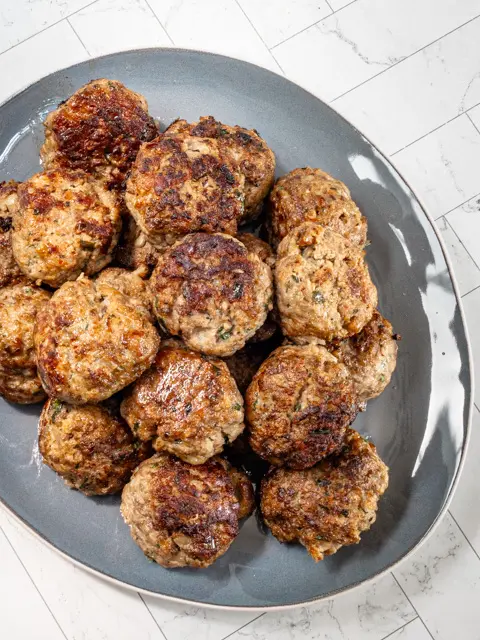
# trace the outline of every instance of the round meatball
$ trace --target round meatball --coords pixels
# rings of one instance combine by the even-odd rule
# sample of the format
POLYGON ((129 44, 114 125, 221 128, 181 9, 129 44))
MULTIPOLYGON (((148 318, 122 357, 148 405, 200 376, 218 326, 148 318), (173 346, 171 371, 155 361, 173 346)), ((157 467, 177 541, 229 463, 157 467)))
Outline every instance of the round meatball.
POLYGON ((96 403, 106 399, 138 378, 153 362, 160 343, 158 333, 144 312, 137 309, 134 303, 121 293, 107 285, 82 278, 74 282, 68 282, 61 287, 37 316, 35 335, 35 343, 39 373, 44 387, 49 395, 72 404, 96 403))
POLYGON ((127 183, 125 199, 129 210, 140 228, 150 242, 161 248, 167 244, 171 244, 186 234, 198 231, 213 233, 223 232, 235 235, 238 222, 244 211, 244 178, 231 163, 218 141, 214 139, 191 136, 186 133, 175 135, 163 135, 141 147, 127 183))
POLYGON ((112 494, 120 491, 129 479, 134 469, 149 453, 148 447, 135 441, 126 423, 106 406, 96 405, 73 406, 56 399, 49 399, 43 408, 39 424, 39 449, 45 463, 63 478, 68 486, 89 495, 99 495, 112 494))
POLYGON ((162 250, 152 245, 140 229, 132 216, 128 215, 123 224, 123 229, 114 254, 114 261, 123 268, 132 269, 144 268, 149 275, 157 263, 158 259, 162 252, 162 250))
POLYGON ((240 513, 247 511, 243 502, 245 493, 242 487, 249 480, 243 477, 242 486, 238 482, 238 472, 233 472, 226 460, 216 457, 201 465, 192 466, 167 454, 158 454, 143 462, 137 469, 122 492, 121 512, 125 521, 130 528, 133 539, 148 557, 165 567, 207 567, 225 553, 238 534, 240 513))
POLYGON ((12 247, 15 258, 21 269, 27 276, 38 283, 42 282, 56 288, 60 287, 66 281, 76 279, 82 272, 88 275, 98 272, 111 261, 112 253, 118 239, 121 226, 120 212, 116 196, 100 182, 83 172, 62 169, 38 173, 18 187, 18 205, 13 217, 12 247))
POLYGON ((37 371, 34 343, 34 326, 37 315, 47 304, 51 294, 33 285, 24 283, 8 286, 0 289, 0 395, 12 402, 26 404, 41 401, 45 396, 37 371))
POLYGON ((347 428, 354 420, 358 411, 357 399, 346 368, 323 347, 314 344, 305 346, 289 345, 277 348, 261 366, 248 388, 246 396, 246 415, 250 430, 250 443, 254 451, 264 459, 275 465, 301 469, 310 467, 326 456, 341 449, 347 428))
POLYGON ((142 143, 151 140, 159 134, 154 120, 148 113, 148 106, 144 97, 128 89, 121 82, 104 79, 98 79, 90 82, 75 92, 70 98, 59 105, 57 109, 50 113, 45 120, 45 141, 40 153, 43 164, 46 169, 55 168, 80 169, 106 180, 109 186, 121 187, 142 143))
POLYGON ((313 223, 305 223, 292 231, 281 243, 278 250, 276 268, 277 302, 284 334, 290 337, 310 337, 330 341, 336 338, 344 338, 358 333, 371 318, 377 303, 377 291, 370 278, 363 251, 332 230, 313 223))
POLYGON ((378 502, 388 485, 388 468, 379 457, 373 444, 366 441, 354 430, 349 428, 344 446, 339 454, 328 458, 308 470, 298 471, 275 469, 262 481, 260 505, 264 520, 275 537, 282 542, 300 542, 317 562, 325 556, 333 554, 343 546, 358 543, 362 532, 368 530, 375 521, 378 502))
POLYGON ((24 275, 18 266, 13 255, 11 240, 11 233, 13 213, 18 204, 18 198, 17 193, 18 183, 12 181, 0 183, 0 287, 18 283, 25 279, 24 275))
POLYGON ((251 233, 240 233, 235 237, 246 247, 248 252, 256 255, 271 268, 273 269, 275 262, 275 255, 270 245, 251 233))
POLYGON ((171 124, 167 130, 168 134, 186 132, 193 136, 216 139, 220 142, 227 156, 232 163, 245 177, 245 208, 241 221, 244 222, 256 218, 262 211, 263 202, 274 182, 275 164, 275 155, 265 142, 255 130, 250 130, 237 126, 229 126, 217 121, 212 116, 200 117, 199 122, 190 124, 183 120, 178 120, 171 124))
POLYGON ((144 269, 140 268, 136 271, 132 272, 121 268, 110 267, 103 270, 96 278, 97 284, 105 284, 115 289, 125 295, 134 304, 138 311, 145 313, 150 321, 154 323, 151 294, 147 282, 142 278, 146 274, 144 269))
POLYGON ((160 349, 152 366, 132 385, 121 405, 121 413, 136 436, 143 440, 155 438, 154 446, 157 451, 166 451, 191 464, 201 464, 223 450, 224 445, 234 440, 244 429, 243 399, 225 363, 219 359, 206 357, 185 347, 180 343, 172 340, 164 343, 160 349))
POLYGON ((159 260, 150 280, 153 297, 154 310, 158 320, 172 334, 180 336, 189 347, 207 354, 222 356, 228 356, 240 349, 265 321, 268 311, 272 309, 273 288, 270 268, 255 255, 248 252, 244 245, 232 237, 222 234, 208 234, 198 233, 189 235, 165 252, 159 260))
POLYGON ((326 346, 334 356, 347 367, 356 392, 360 400, 366 401, 380 395, 389 384, 396 366, 397 356, 397 338, 393 333, 392 325, 375 310, 372 319, 365 326, 360 333, 347 339, 331 343, 326 346))
POLYGON ((294 170, 278 179, 269 196, 268 217, 268 225, 271 242, 276 246, 292 230, 305 222, 314 222, 329 228, 345 237, 354 244, 363 247, 367 240, 367 222, 351 198, 350 193, 345 184, 319 169, 314 169, 307 167, 294 170))

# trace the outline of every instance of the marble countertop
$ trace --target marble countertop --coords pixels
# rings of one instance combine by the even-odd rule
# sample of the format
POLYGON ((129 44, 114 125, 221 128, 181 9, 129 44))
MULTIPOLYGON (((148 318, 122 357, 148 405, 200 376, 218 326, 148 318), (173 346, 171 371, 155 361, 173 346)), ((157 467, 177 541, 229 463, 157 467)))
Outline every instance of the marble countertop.
MULTIPOLYGON (((287 76, 330 103, 390 155, 432 212, 452 259, 469 324, 476 370, 480 368, 480 336, 474 331, 480 312, 480 17, 480 0, 179 0, 0 0, 0 101, 47 73, 93 56, 136 47, 169 46, 200 48, 243 58, 287 76)), ((480 456, 480 386, 476 389, 472 439, 464 473, 448 513, 422 548, 392 573, 337 599, 283 613, 223 612, 169 603, 116 588, 80 570, 42 545, 0 509, 0 638, 16 640, 111 640, 206 640, 239 639, 273 640, 480 640, 480 497, 477 461, 480 456)))

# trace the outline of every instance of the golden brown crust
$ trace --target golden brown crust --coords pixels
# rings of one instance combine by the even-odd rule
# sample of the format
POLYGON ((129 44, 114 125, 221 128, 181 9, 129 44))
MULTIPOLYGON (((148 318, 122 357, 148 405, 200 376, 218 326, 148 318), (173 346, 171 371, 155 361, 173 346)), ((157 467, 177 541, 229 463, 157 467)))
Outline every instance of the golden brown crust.
POLYGON ((156 451, 166 451, 191 464, 203 464, 206 460, 222 451, 224 446, 235 439, 244 429, 243 399, 225 363, 218 359, 201 355, 172 340, 162 345, 152 366, 129 389, 121 405, 121 412, 136 436, 142 440, 153 439, 156 451))
POLYGON ((49 395, 74 404, 96 403, 106 399, 138 378, 153 362, 160 340, 157 332, 144 313, 140 312, 123 294, 107 285, 101 284, 83 278, 73 282, 68 282, 61 287, 37 316, 35 342, 39 373, 43 384, 49 395))
POLYGON ((123 490, 121 510, 125 522, 129 525, 133 539, 148 557, 165 567, 207 567, 226 552, 238 533, 238 524, 240 507, 228 469, 228 464, 222 458, 212 458, 202 465, 191 466, 167 454, 158 454, 144 462, 137 468, 130 482, 123 490))
POLYGON ((12 220, 14 211, 18 205, 17 189, 20 184, 12 180, 7 182, 0 182, 0 287, 6 286, 18 283, 26 278, 18 266, 14 258, 11 243, 11 231, 13 224, 12 220))
POLYGON ((379 457, 373 444, 367 442, 354 430, 349 428, 343 449, 338 455, 327 458, 314 467, 305 471, 294 471, 283 469, 273 470, 261 483, 261 510, 265 521, 276 538, 283 542, 301 542, 316 561, 334 553, 342 546, 359 543, 361 533, 369 529, 375 520, 378 501, 388 486, 388 468, 379 457))
POLYGON ((189 347, 207 354, 223 356, 228 356, 239 350, 264 322, 268 312, 272 307, 273 292, 270 269, 255 254, 250 254, 242 244, 232 237, 222 234, 198 234, 189 235, 165 252, 158 262, 150 281, 154 299, 154 310, 158 320, 172 334, 180 336, 189 347))
POLYGON ((279 245, 275 274, 278 307, 284 334, 290 337, 311 337, 330 341, 336 338, 344 338, 358 333, 371 318, 377 303, 377 291, 370 278, 363 251, 338 234, 315 223, 305 223, 290 232, 279 245))
POLYGON ((114 255, 114 262, 124 268, 131 269, 145 268, 149 275, 157 264, 158 259, 162 252, 158 247, 154 247, 147 239, 136 223, 133 217, 129 215, 123 220, 123 229, 116 247, 114 255))
POLYGON ((18 204, 13 217, 12 247, 15 258, 21 269, 30 279, 58 287, 67 281, 76 279, 82 272, 90 276, 99 271, 111 261, 111 255, 119 236, 121 225, 120 212, 117 197, 106 189, 104 185, 84 172, 61 169, 48 171, 34 175, 18 187, 18 204))
POLYGON ((153 119, 148 113, 148 106, 144 97, 128 89, 118 81, 99 79, 90 82, 78 90, 67 100, 59 105, 57 109, 48 115, 45 121, 45 142, 40 152, 45 169, 56 167, 71 169, 80 169, 106 180, 110 186, 120 187, 136 156, 141 143, 151 140, 159 133, 153 119))
POLYGON ((103 270, 96 278, 96 282, 100 284, 106 284, 119 291, 131 301, 140 312, 144 312, 152 323, 154 322, 151 293, 147 283, 143 278, 146 274, 142 267, 138 270, 134 272, 124 269, 116 267, 110 267, 103 270))
POLYGON ((292 230, 305 222, 314 222, 327 227, 345 237, 353 244, 363 247, 367 239, 367 222, 350 196, 350 192, 345 184, 319 169, 306 167, 295 169, 278 179, 270 194, 268 204, 268 224, 271 242, 275 247, 292 230))
POLYGON ((174 136, 164 134, 141 147, 129 177, 125 199, 130 212, 149 241, 156 246, 163 247, 165 243, 172 244, 185 234, 201 231, 210 233, 223 232, 235 235, 237 224, 243 213, 244 187, 244 178, 229 161, 222 148, 216 140, 191 136, 185 132, 174 136))
POLYGON ((240 233, 235 237, 246 247, 248 252, 256 255, 271 268, 273 269, 275 262, 275 255, 270 245, 251 233, 240 233))
POLYGON ((358 412, 357 399, 353 392, 346 368, 322 347, 316 345, 298 346, 289 345, 277 348, 261 366, 255 375, 246 393, 246 415, 250 431, 250 443, 254 451, 264 459, 278 466, 285 465, 295 469, 304 469, 310 467, 326 456, 337 451, 341 448, 347 427, 352 423, 358 412))
POLYGON ((135 441, 126 423, 105 405, 86 405, 79 407, 66 404, 57 399, 49 399, 43 408, 39 424, 39 449, 45 463, 63 478, 67 485, 88 495, 105 495, 119 492, 129 479, 134 469, 149 454, 149 447, 135 441))

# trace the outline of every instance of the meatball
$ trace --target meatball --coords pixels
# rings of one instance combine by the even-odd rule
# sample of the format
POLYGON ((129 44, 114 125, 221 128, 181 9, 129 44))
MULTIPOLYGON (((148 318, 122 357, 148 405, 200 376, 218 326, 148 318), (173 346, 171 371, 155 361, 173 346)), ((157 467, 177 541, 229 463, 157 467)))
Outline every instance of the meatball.
POLYGON ((281 469, 274 470, 262 481, 260 505, 264 520, 275 537, 282 542, 300 542, 317 562, 325 556, 333 554, 343 546, 358 543, 362 532, 368 530, 375 521, 378 501, 388 487, 388 468, 379 457, 373 444, 366 441, 354 430, 349 428, 344 446, 339 454, 328 458, 308 470, 296 471, 281 469))
POLYGON ((255 130, 250 130, 237 126, 229 126, 217 121, 212 116, 200 117, 199 122, 190 124, 183 120, 178 120, 171 124, 167 130, 168 134, 186 132, 193 136, 216 139, 220 142, 227 156, 232 163, 245 177, 245 208, 241 221, 244 222, 255 218, 261 213, 263 202, 274 182, 275 164, 275 155, 265 142, 255 130))
POLYGON ((37 371, 34 343, 34 326, 37 315, 47 304, 51 294, 31 284, 26 283, 8 286, 0 289, 0 395, 12 402, 26 404, 41 401, 45 396, 37 371))
POLYGON ((268 312, 272 308, 273 288, 270 268, 255 255, 248 252, 244 245, 232 237, 222 234, 208 234, 199 233, 189 235, 165 252, 159 260, 150 280, 153 297, 154 310, 158 320, 171 334, 180 336, 189 347, 210 355, 227 356, 242 348, 264 322, 268 312))
POLYGON ((362 247, 366 244, 367 224, 365 219, 351 198, 350 193, 346 185, 323 171, 307 167, 294 170, 278 179, 269 196, 268 211, 268 225, 271 242, 276 246, 292 230, 305 222, 314 222, 329 228, 345 237, 354 244, 362 247))
POLYGON ((275 256, 270 245, 251 233, 240 233, 235 237, 246 247, 248 252, 256 255, 271 268, 273 269, 275 262, 275 256))
POLYGON ((109 263, 120 232, 121 220, 117 197, 100 182, 83 172, 62 169, 38 173, 18 187, 18 205, 13 217, 12 247, 15 258, 21 269, 32 280, 58 288, 66 281, 76 279, 82 272, 88 275, 98 272, 109 263))
POLYGON ((142 143, 151 140, 159 134, 154 120, 148 113, 148 106, 144 97, 128 89, 121 82, 104 79, 98 79, 90 82, 75 92, 70 98, 59 105, 57 109, 50 113, 45 120, 45 141, 40 152, 41 158, 45 169, 57 168, 80 169, 106 180, 108 186, 121 187, 142 143))
POLYGON ((56 399, 49 399, 43 408, 39 424, 39 449, 45 463, 63 478, 68 486, 89 495, 99 495, 112 494, 120 491, 129 479, 134 469, 149 454, 149 448, 135 440, 125 422, 106 406, 96 405, 73 406, 56 399))
POLYGON ((332 230, 313 223, 305 223, 292 231, 281 243, 278 249, 275 275, 277 290, 277 300, 283 332, 290 337, 311 337, 329 341, 350 336, 359 332, 371 318, 377 303, 377 291, 370 278, 363 251, 332 230))
POLYGON ((165 567, 207 567, 225 553, 239 532, 239 514, 248 512, 245 501, 245 483, 249 482, 245 476, 240 486, 237 471, 233 472, 226 460, 216 457, 201 465, 192 466, 167 454, 158 454, 143 462, 137 469, 122 492, 121 512, 125 521, 130 528, 133 539, 148 557, 165 567))
POLYGON ((49 395, 72 404, 96 403, 106 399, 138 378, 153 362, 160 343, 158 333, 144 312, 137 309, 134 303, 120 292, 105 284, 93 282, 85 277, 73 282, 68 282, 55 292, 50 301, 37 316, 35 342, 39 373, 44 387, 49 395))
POLYGON ((19 184, 13 181, 0 183, 0 287, 15 284, 21 282, 24 276, 14 259, 11 242, 11 233, 13 213, 18 204, 17 189, 19 184))
POLYGON ((356 417, 358 410, 357 400, 346 367, 340 363, 323 347, 313 344, 304 346, 288 345, 277 348, 261 366, 255 375, 246 393, 246 415, 250 430, 250 443, 254 451, 264 459, 276 465, 300 469, 311 467, 324 457, 339 450, 342 446, 346 430, 356 417))
POLYGON ((225 363, 218 359, 205 356, 190 350, 177 341, 170 340, 165 342, 160 349, 152 366, 130 388, 121 405, 121 413, 136 436, 142 440, 154 439, 154 446, 157 451, 166 451, 191 464, 201 464, 214 455, 221 452, 224 446, 235 439, 244 429, 243 399, 225 363))
POLYGON ((120 266, 129 269, 145 268, 148 274, 151 273, 157 262, 162 250, 152 245, 147 239, 136 223, 132 216, 128 215, 128 218, 124 220, 123 229, 114 254, 114 261, 120 266))
POLYGON ((136 271, 132 272, 121 268, 109 267, 101 272, 96 278, 97 284, 105 284, 119 291, 123 294, 134 304, 138 311, 145 313, 150 321, 154 323, 151 294, 147 283, 142 277, 147 274, 144 269, 140 268, 136 271))
POLYGON ((187 132, 176 135, 163 135, 141 147, 128 180, 125 200, 130 212, 149 241, 160 248, 173 243, 186 234, 198 231, 213 233, 224 232, 235 236, 238 222, 244 211, 244 178, 229 161, 218 140, 191 136, 187 132))

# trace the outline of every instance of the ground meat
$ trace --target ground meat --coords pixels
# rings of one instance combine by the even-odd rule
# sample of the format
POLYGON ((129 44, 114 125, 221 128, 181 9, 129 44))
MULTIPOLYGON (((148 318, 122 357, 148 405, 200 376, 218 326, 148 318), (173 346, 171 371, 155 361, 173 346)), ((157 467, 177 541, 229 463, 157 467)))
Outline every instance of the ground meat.
POLYGON ((12 219, 14 211, 18 205, 17 189, 19 183, 12 181, 7 182, 0 182, 0 287, 11 285, 21 282, 25 277, 14 259, 11 242, 11 231, 13 224, 12 219))
POLYGON ((145 270, 141 267, 135 272, 120 268, 111 267, 103 270, 96 278, 96 282, 108 285, 125 295, 135 306, 141 312, 145 313, 150 321, 154 322, 151 293, 147 283, 143 278, 146 274, 145 270))
POLYGON ((265 242, 258 237, 251 233, 240 233, 235 237, 246 247, 248 252, 255 254, 273 270, 275 263, 275 256, 273 251, 269 244, 265 242))
POLYGON ((157 247, 154 247, 147 239, 138 226, 132 216, 129 215, 124 219, 122 232, 114 253, 114 262, 123 268, 132 269, 145 268, 149 275, 157 264, 158 258, 163 251, 157 247))

